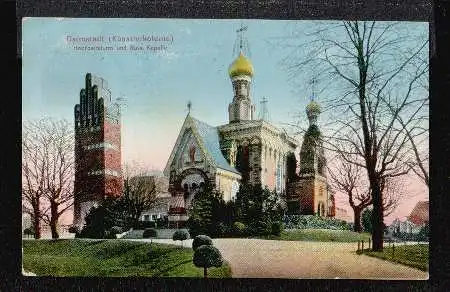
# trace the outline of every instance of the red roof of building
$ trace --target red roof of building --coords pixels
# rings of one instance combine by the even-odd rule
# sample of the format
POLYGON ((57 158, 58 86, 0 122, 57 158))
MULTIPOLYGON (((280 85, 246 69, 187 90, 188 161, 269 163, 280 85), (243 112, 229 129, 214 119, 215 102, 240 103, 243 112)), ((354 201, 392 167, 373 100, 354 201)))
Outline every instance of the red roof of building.
POLYGON ((408 220, 416 225, 422 225, 429 221, 429 202, 427 201, 419 201, 414 208, 410 214, 408 218, 408 220))

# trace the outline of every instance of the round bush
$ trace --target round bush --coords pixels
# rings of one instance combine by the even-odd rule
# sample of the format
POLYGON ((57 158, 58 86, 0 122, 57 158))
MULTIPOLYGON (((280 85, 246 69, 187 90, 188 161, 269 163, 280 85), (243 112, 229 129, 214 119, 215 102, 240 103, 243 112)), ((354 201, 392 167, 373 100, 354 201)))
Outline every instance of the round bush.
POLYGON ((122 233, 122 228, 118 226, 113 226, 110 230, 111 233, 115 235, 118 234, 122 233))
POLYGON ((189 235, 185 230, 179 230, 175 231, 172 237, 173 240, 175 241, 179 240, 182 241, 188 239, 189 235))
POLYGON ((219 267, 222 265, 223 261, 220 251, 215 247, 210 245, 203 245, 196 249, 194 253, 193 262, 195 266, 200 267, 206 268, 213 267, 219 267))
POLYGON ((194 251, 201 246, 206 245, 213 245, 212 240, 209 236, 203 235, 199 235, 195 237, 192 244, 192 247, 194 251))
POLYGON ((283 226, 282 222, 272 222, 271 229, 271 234, 276 236, 280 236, 281 234, 282 229, 283 231, 283 226))
POLYGON ((157 231, 155 229, 151 228, 148 228, 144 230, 143 234, 143 238, 153 238, 157 237, 157 231))
POLYGON ((239 235, 244 235, 246 231, 246 225, 241 222, 237 222, 239 221, 235 222, 234 222, 233 226, 233 230, 235 234, 241 236, 239 235))

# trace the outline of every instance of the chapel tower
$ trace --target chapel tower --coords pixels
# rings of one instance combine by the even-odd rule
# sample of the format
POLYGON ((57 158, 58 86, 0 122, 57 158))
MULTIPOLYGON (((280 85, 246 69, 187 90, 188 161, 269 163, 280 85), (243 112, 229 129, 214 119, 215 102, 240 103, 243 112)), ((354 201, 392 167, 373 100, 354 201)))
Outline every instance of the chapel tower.
POLYGON ((254 118, 255 106, 252 102, 250 91, 252 79, 254 72, 252 64, 248 58, 244 54, 244 49, 248 50, 248 46, 244 40, 244 33, 247 29, 247 27, 242 27, 237 32, 239 35, 239 54, 238 56, 229 67, 229 75, 232 82, 234 97, 228 108, 229 116, 229 123, 251 120, 255 119, 254 118))
POLYGON ((299 175, 297 181, 292 183, 288 198, 288 213, 295 214, 329 216, 334 216, 334 199, 329 190, 325 171, 326 167, 326 162, 322 140, 322 135, 318 125, 318 118, 321 112, 321 106, 315 101, 313 96, 310 102, 306 107, 306 112, 309 122, 309 126, 304 136, 300 151, 299 175))
POLYGON ((81 228, 84 224, 84 219, 91 208, 100 204, 105 197, 116 197, 121 195, 122 191, 121 156, 121 130, 119 105, 111 101, 111 93, 107 83, 104 79, 87 73, 85 77, 85 85, 80 92, 80 102, 74 106, 75 130, 75 171, 74 194, 74 225, 81 228))

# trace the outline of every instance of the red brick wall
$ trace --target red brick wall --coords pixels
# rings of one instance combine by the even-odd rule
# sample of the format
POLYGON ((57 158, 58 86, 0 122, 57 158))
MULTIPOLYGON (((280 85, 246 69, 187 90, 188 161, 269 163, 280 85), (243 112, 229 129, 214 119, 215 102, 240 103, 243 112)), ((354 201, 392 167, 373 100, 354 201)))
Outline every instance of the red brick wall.
POLYGON ((121 138, 120 125, 106 122, 99 130, 91 131, 78 131, 76 134, 76 177, 75 188, 77 194, 81 194, 80 201, 90 200, 95 198, 102 199, 105 195, 118 196, 122 193, 122 178, 110 175, 88 175, 89 171, 102 170, 107 169, 116 171, 121 175, 121 138), (105 148, 99 148, 87 150, 83 147, 103 142, 108 142, 117 146, 118 150, 105 148), (87 194, 95 194, 93 195, 85 195, 87 194))
POLYGON ((121 133, 120 124, 116 124, 110 123, 105 121, 104 128, 104 141, 112 144, 117 146, 117 150, 105 148, 104 151, 104 161, 105 169, 116 171, 120 174, 120 177, 117 177, 109 175, 105 175, 105 194, 117 197, 121 195, 122 191, 123 184, 121 176, 121 133))

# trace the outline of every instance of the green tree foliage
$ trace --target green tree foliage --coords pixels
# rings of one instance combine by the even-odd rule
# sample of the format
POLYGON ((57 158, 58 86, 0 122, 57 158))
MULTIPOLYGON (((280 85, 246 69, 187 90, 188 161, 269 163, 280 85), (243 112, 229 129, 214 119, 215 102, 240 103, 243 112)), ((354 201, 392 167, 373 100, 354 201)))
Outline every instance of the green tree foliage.
POLYGON ((192 209, 187 224, 191 238, 201 234, 205 234, 214 237, 219 237, 225 235, 229 229, 228 226, 230 226, 233 218, 233 202, 226 203, 223 199, 222 193, 212 189, 212 187, 206 185, 195 194, 192 203, 192 209))
POLYGON ((373 212, 372 208, 367 208, 363 211, 362 216, 362 223, 364 231, 367 232, 372 233, 373 229, 372 228, 372 212, 373 212))
POLYGON ((192 244, 192 247, 194 251, 201 246, 206 245, 213 245, 212 239, 208 236, 204 235, 199 235, 195 237, 192 244))
POLYGON ((222 266, 223 262, 222 256, 219 250, 215 247, 211 245, 203 245, 201 246, 195 250, 193 260, 194 265, 198 267, 204 268, 204 277, 207 278, 207 269, 211 267, 218 267, 222 266))
POLYGON ((116 198, 106 198, 100 206, 92 208, 89 213, 86 217, 85 220, 86 223, 82 230, 75 237, 88 238, 111 238, 111 230, 113 226, 122 226, 126 225, 126 220, 127 216, 120 199, 116 198))
POLYGON ((420 229, 418 236, 420 240, 427 241, 428 241, 429 235, 429 222, 426 222, 424 226, 420 229))
POLYGON ((246 225, 241 222, 237 221, 233 223, 233 234, 238 236, 242 236, 246 234, 246 225))
POLYGON ((263 188, 259 185, 251 186, 253 185, 241 185, 236 197, 235 208, 236 220, 248 226, 248 232, 252 235, 267 235, 271 233, 271 223, 277 221, 281 221, 283 216, 284 210, 281 205, 279 196, 274 192, 269 191, 267 188, 263 188))
POLYGON ((272 222, 271 229, 271 234, 276 236, 280 236, 283 229, 283 223, 278 221, 274 222, 272 222))

